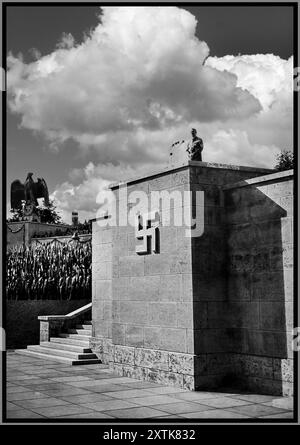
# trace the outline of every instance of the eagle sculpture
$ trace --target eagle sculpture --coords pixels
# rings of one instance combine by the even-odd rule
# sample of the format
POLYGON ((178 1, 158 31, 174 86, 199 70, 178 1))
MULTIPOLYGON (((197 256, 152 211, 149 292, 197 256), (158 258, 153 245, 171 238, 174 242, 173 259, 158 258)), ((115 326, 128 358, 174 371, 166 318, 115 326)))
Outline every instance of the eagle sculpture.
POLYGON ((25 204, 30 204, 34 206, 38 206, 38 202, 37 199, 44 198, 44 205, 49 207, 49 196, 47 184, 43 178, 37 178, 37 182, 34 182, 32 178, 33 173, 28 173, 26 180, 24 184, 19 180, 16 180, 11 183, 11 207, 14 211, 22 208, 22 201, 25 201, 25 204))

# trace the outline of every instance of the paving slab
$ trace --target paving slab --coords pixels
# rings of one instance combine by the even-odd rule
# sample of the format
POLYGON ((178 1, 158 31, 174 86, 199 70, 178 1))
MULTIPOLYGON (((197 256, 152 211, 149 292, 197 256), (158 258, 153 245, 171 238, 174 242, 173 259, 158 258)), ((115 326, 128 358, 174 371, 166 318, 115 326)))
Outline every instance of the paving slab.
POLYGON ((289 419, 293 419, 294 415, 292 411, 289 411, 287 412, 276 414, 265 416, 261 416, 258 418, 267 419, 283 419, 287 418, 289 419))
POLYGON ((107 382, 105 378, 105 380, 99 379, 101 380, 89 380, 91 379, 87 380, 71 381, 65 382, 69 385, 73 387, 87 387, 85 388, 97 386, 100 387, 100 386, 105 388, 106 387, 113 387, 115 386, 120 388, 122 386, 113 383, 107 382))
POLYGON ((109 400, 111 401, 106 401, 90 403, 82 404, 83 407, 98 411, 107 411, 121 409, 131 408, 136 407, 136 405, 128 401, 120 400, 109 400))
POLYGON ((288 411, 281 408, 278 408, 261 404, 253 404, 251 405, 247 405, 236 407, 230 407, 230 411, 233 412, 242 414, 247 415, 251 417, 260 417, 266 415, 270 415, 287 412, 288 411))
POLYGON ((73 376, 68 376, 56 377, 49 379, 53 382, 67 382, 86 381, 95 381, 90 376, 86 375, 71 375, 73 376))
POLYGON ((80 414, 66 415, 62 417, 67 420, 74 419, 115 419, 114 417, 104 413, 97 411, 93 411, 95 412, 92 412, 84 414, 80 414))
POLYGON ((139 397, 153 396, 153 395, 149 390, 141 389, 123 389, 125 390, 103 393, 110 396, 111 397, 121 399, 127 399, 139 397))
POLYGON ((165 415, 157 417, 155 418, 157 419, 161 419, 167 422, 168 422, 172 423, 172 419, 181 419, 182 421, 183 417, 182 416, 173 414, 174 415, 165 415))
POLYGON ((289 410, 293 410, 293 404, 294 402, 292 397, 283 397, 285 398, 280 398, 272 399, 271 401, 264 403, 263 404, 267 406, 272 406, 277 408, 281 408, 289 410))
MULTIPOLYGON (((137 381, 139 382, 135 382, 129 383, 131 382, 126 383, 126 385, 128 388, 139 389, 139 388, 143 389, 154 388, 158 388, 158 385, 154 383, 145 381, 137 381)), ((170 387, 171 389, 174 387, 170 387)), ((160 389, 160 386, 159 387, 160 389)))
POLYGON ((116 377, 111 377, 103 380, 103 383, 111 384, 109 383, 118 384, 122 384, 138 382, 138 380, 129 378, 127 377, 118 377, 114 376, 116 377))
POLYGON ((7 402, 6 407, 7 411, 19 410, 20 408, 19 406, 14 403, 11 402, 7 402))
POLYGON ((9 386, 7 388, 7 393, 8 395, 11 394, 19 393, 24 392, 28 392, 28 387, 18 386, 14 385, 13 387, 9 386))
POLYGON ((167 395, 149 395, 151 396, 138 397, 130 399, 131 402, 142 406, 150 406, 168 404, 173 404, 178 402, 179 401, 175 398, 167 395))
POLYGON ((38 377, 30 375, 24 374, 19 374, 21 375, 11 376, 7 376, 7 381, 11 381, 16 382, 20 381, 21 382, 28 380, 36 381, 41 379, 38 378, 38 377))
POLYGON ((183 414, 180 416, 185 418, 208 419, 231 419, 244 418, 248 418, 250 417, 240 413, 238 413, 230 412, 226 410, 220 409, 211 409, 213 410, 206 411, 183 414))
POLYGON ((46 397, 48 398, 40 398, 28 400, 23 400, 15 401, 16 405, 18 405, 24 408, 30 409, 34 410, 34 408, 38 407, 54 407, 62 405, 70 405, 70 403, 61 399, 50 397, 46 397))
POLYGON ((7 400, 12 401, 16 401, 29 400, 34 399, 45 398, 50 397, 45 394, 45 393, 34 391, 28 391, 24 392, 19 392, 7 395, 7 400))
POLYGON ((65 387, 64 389, 54 390, 53 389, 47 390, 43 390, 42 392, 50 396, 57 397, 69 396, 74 395, 72 396, 79 395, 88 394, 92 394, 92 392, 85 388, 74 388, 70 387, 70 388, 65 387))
POLYGON ((172 394, 172 396, 177 397, 178 397, 178 394, 186 394, 191 393, 186 390, 175 387, 169 387, 163 386, 165 387, 149 387, 148 390, 149 391, 152 393, 157 394, 172 394))
POLYGON ((52 418, 55 417, 63 417, 67 415, 82 414, 86 414, 94 411, 90 409, 83 406, 74 405, 72 404, 68 404, 70 405, 65 405, 49 407, 44 407, 34 408, 34 412, 43 416, 52 418))
POLYGON ((56 383, 57 382, 52 382, 49 380, 45 378, 38 378, 34 380, 25 380, 19 383, 23 386, 25 386, 29 388, 37 388, 41 386, 47 385, 52 383, 56 383))
POLYGON ((50 379, 50 380, 54 378, 64 377, 65 375, 65 373, 59 373, 56 371, 50 370, 52 371, 46 370, 48 371, 43 373, 39 371, 34 374, 36 376, 40 378, 43 378, 50 379))
POLYGON ((131 419, 151 418, 155 418, 160 417, 165 414, 167 414, 161 411, 154 409, 156 408, 144 407, 135 407, 137 408, 122 409, 109 411, 108 414, 118 419, 124 418, 131 419))
POLYGON ((190 412, 191 407, 189 404, 185 410, 180 410, 181 412, 177 414, 183 417, 188 417, 191 415, 192 418, 196 417, 195 414, 195 413, 199 413, 204 411, 213 410, 213 408, 208 407, 208 406, 197 403, 197 405, 192 408, 196 410, 197 411, 190 412))
POLYGON ((211 407, 220 409, 233 407, 247 405, 252 402, 230 398, 232 397, 217 397, 217 398, 201 400, 206 405, 211 407))
POLYGON ((94 392, 102 392, 104 393, 109 392, 122 391, 125 389, 130 389, 122 385, 112 385, 114 384, 108 385, 110 384, 102 385, 97 384, 94 386, 92 386, 86 387, 90 390, 94 392))
MULTIPOLYGON (((88 376, 89 379, 94 380, 100 381, 101 379, 101 381, 106 379, 110 376, 108 376, 105 374, 95 373, 97 374, 91 373, 85 375, 88 376)), ((80 375, 81 374, 77 375, 80 376, 80 375)))
MULTIPOLYGON (((196 412, 200 410, 199 405, 199 404, 192 402, 178 402, 176 403, 170 403, 157 405, 156 404, 155 409, 163 411, 170 414, 182 414, 192 412, 196 412)), ((209 410, 210 408, 206 406, 206 410, 209 410)))
POLYGON ((7 413, 7 418, 12 420, 13 419, 19 420, 20 419, 42 418, 46 419, 45 418, 45 416, 43 416, 29 410, 21 409, 20 410, 12 411, 7 413))
POLYGON ((199 401, 200 403, 205 400, 209 400, 210 399, 214 400, 221 397, 225 397, 222 395, 214 393, 205 392, 185 391, 186 392, 179 393, 175 396, 179 399, 183 401, 190 401, 197 402, 199 401))
MULTIPOLYGON (((21 367, 21 368, 24 373, 32 373, 39 372, 42 370, 43 370, 47 371, 51 369, 47 367, 39 365, 25 365, 21 367)), ((8 367, 8 369, 12 369, 16 366, 14 364, 13 367, 8 367)), ((57 372, 59 372, 58 370, 57 372)))
POLYGON ((56 373, 57 374, 62 374, 61 372, 53 370, 54 369, 41 367, 36 367, 36 369, 28 370, 30 371, 26 370, 23 369, 24 372, 34 375, 43 375, 47 376, 51 374, 52 375, 56 373))
POLYGON ((234 398, 237 399, 243 400, 254 403, 262 403, 272 401, 274 398, 274 396, 265 395, 253 394, 237 394, 239 395, 235 395, 234 398))
POLYGON ((28 387, 30 391, 30 389, 34 390, 38 390, 42 389, 43 391, 50 390, 62 390, 66 388, 66 385, 64 385, 60 383, 53 383, 46 381, 41 382, 32 384, 27 384, 23 383, 23 385, 28 387))
POLYGON ((85 371, 87 370, 89 371, 94 369, 95 370, 109 370, 109 366, 105 364, 87 364, 82 366, 80 365, 76 366, 77 369, 85 371))
POLYGON ((89 393, 87 394, 77 395, 61 396, 62 399, 68 402, 75 404, 80 404, 96 402, 113 400, 112 398, 108 396, 101 393, 89 393))

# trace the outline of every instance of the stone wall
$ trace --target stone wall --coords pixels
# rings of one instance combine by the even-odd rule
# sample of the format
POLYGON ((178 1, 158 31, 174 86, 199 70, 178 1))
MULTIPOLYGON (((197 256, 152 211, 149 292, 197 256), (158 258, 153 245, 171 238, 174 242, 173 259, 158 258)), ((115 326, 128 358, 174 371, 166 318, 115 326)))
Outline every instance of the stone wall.
MULTIPOLYGON (((193 377, 194 356, 189 344, 193 327, 189 322, 192 318, 192 308, 185 297, 185 293, 182 289, 185 284, 186 275, 192 271, 191 240, 185 236, 185 227, 175 227, 171 220, 171 225, 164 224, 164 215, 160 211, 159 234, 159 252, 145 255, 138 255, 135 249, 138 242, 135 236, 135 228, 129 225, 116 228, 113 246, 113 308, 112 341, 114 345, 113 368, 121 375, 134 375, 154 381, 185 386, 190 385, 193 377)), ((129 184, 127 191, 128 195, 141 190, 149 196, 152 191, 181 191, 189 189, 189 170, 185 169, 129 184)), ((114 189, 118 199, 120 190, 114 189)), ((129 209, 128 208, 124 207, 124 213, 129 209)), ((143 207, 142 212, 149 210, 143 207)))
POLYGON ((25 223, 20 222, 22 223, 11 223, 7 224, 6 230, 7 244, 6 242, 7 248, 8 249, 9 249, 14 246, 26 245, 25 244, 26 237, 25 234, 25 223))
POLYGON ((37 317, 40 315, 64 315, 89 303, 89 300, 64 301, 56 300, 32 300, 12 301, 8 300, 6 303, 6 349, 24 348, 31 344, 39 344, 39 337, 40 323, 37 317))
POLYGON ((208 318, 213 327, 221 323, 226 329, 226 335, 231 342, 229 351, 233 352, 231 368, 233 375, 238 374, 242 383, 252 390, 263 388, 265 392, 291 394, 293 378, 293 353, 291 349, 293 321, 293 170, 273 174, 226 187, 225 193, 228 259, 226 273, 228 277, 226 300, 222 303, 213 303, 209 305, 208 318))
MULTIPOLYGON (((188 279, 192 290, 189 303, 191 307, 193 327, 192 337, 190 346, 196 356, 196 365, 194 370, 195 388, 204 389, 217 387, 224 384, 224 377, 231 374, 231 360, 228 354, 231 350, 231 344, 233 340, 224 317, 224 306, 227 307, 228 301, 227 297, 228 271, 227 267, 228 261, 226 219, 227 212, 223 189, 225 184, 232 183, 262 174, 262 170, 212 164, 206 167, 201 164, 193 163, 190 173, 190 188, 193 192, 204 191, 204 234, 199 237, 193 237, 191 242, 192 254, 192 268, 191 275, 188 279)), ((202 209, 195 207, 194 212, 199 214, 202 209)))
POLYGON ((66 225, 60 224, 51 224, 35 222, 11 222, 7 224, 7 249, 19 245, 29 245, 33 236, 37 234, 41 235, 45 233, 51 233, 55 234, 58 229, 62 231, 67 230, 71 227, 66 225))
MULTIPOLYGON (((72 241, 72 235, 68 235, 64 236, 56 236, 37 238, 32 238, 31 241, 31 246, 34 247, 43 244, 47 244, 57 240, 61 243, 68 243, 72 241)), ((81 235, 78 235, 79 237, 80 242, 85 242, 90 241, 92 237, 91 234, 85 234, 81 235)))
MULTIPOLYGON (((129 225, 103 228, 94 220, 93 227, 93 332, 92 347, 102 360, 110 365, 119 374, 192 389, 217 387, 225 383, 239 383, 250 388, 263 388, 264 392, 287 393, 292 389, 282 381, 282 376, 289 374, 290 359, 278 342, 284 341, 284 335, 290 324, 283 329, 282 318, 290 314, 288 301, 283 305, 277 306, 258 297, 259 288, 264 289, 266 279, 271 287, 279 265, 275 263, 280 256, 280 239, 270 241, 268 267, 265 262, 266 253, 263 249, 254 253, 251 234, 261 230, 262 238, 277 236, 279 222, 282 230, 288 231, 291 223, 281 206, 291 205, 291 198, 287 185, 278 186, 278 182, 286 182, 285 175, 261 169, 194 162, 144 178, 138 178, 127 182, 127 194, 143 190, 149 195, 153 191, 204 191, 204 234, 197 238, 185 237, 186 227, 164 224, 164 214, 160 211, 159 234, 160 243, 159 252, 146 255, 137 255, 135 248, 138 243, 134 227, 129 225), (262 269, 247 273, 248 261, 262 269), (266 317, 269 306, 275 316, 266 317), (272 385, 264 378, 272 373, 272 385), (259 189, 262 185, 266 180, 267 188, 259 189), (268 173, 267 178, 254 178, 268 173), (249 279, 254 282, 249 292, 249 279), (281 201, 276 203, 276 192, 281 201), (248 226, 249 236, 244 236, 248 226)), ((125 200, 122 184, 111 187, 116 197, 117 207, 122 209, 120 217, 124 216, 133 206, 125 200)), ((284 272, 284 295, 291 289, 290 278, 291 270, 288 264, 284 272)), ((290 245, 285 245, 287 259, 290 254, 290 245)), ((199 210, 193 203, 193 211, 199 210)), ((139 207, 142 212, 149 209, 139 207)))
MULTIPOLYGON (((191 257, 190 240, 184 236, 184 227, 160 227, 160 241, 159 254, 149 255, 138 255, 135 250, 136 246, 135 229, 132 225, 102 229, 94 221, 93 228, 93 319, 94 332, 93 347, 101 356, 102 360, 109 362, 116 372, 122 375, 130 375, 157 381, 172 382, 183 385, 183 372, 178 373, 178 361, 186 356, 188 349, 189 334, 185 317, 191 318, 190 309, 182 298, 185 273, 191 272, 191 257)), ((153 190, 169 190, 186 188, 189 181, 189 171, 187 170, 128 185, 127 193, 143 190, 148 194, 153 190)), ((124 216, 130 208, 130 203, 122 206, 118 187, 114 189, 118 208, 124 208, 119 217, 124 216)), ((188 357, 186 368, 193 367, 193 355, 188 357)))
POLYGON ((97 221, 94 221, 92 227, 92 303, 92 331, 93 337, 91 341, 91 346, 96 353, 101 356, 102 360, 107 363, 111 359, 112 336, 112 247, 114 227, 103 227, 99 225, 97 221))

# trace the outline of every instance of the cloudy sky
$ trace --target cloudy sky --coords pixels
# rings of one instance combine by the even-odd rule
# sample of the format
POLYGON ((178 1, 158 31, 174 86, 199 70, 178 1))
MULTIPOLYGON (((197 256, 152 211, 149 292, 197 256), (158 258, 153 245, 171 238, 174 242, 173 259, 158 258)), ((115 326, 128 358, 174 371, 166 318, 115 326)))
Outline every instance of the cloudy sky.
POLYGON ((189 139, 191 126, 196 128, 204 141, 203 161, 266 167, 272 167, 277 153, 282 149, 292 149, 293 46, 292 9, 288 7, 105 7, 36 7, 8 7, 7 21, 8 111, 7 149, 8 161, 7 181, 9 194, 10 183, 17 178, 24 180, 28 171, 44 178, 64 220, 70 222, 71 210, 79 210, 80 221, 94 216, 97 209, 96 196, 103 186, 109 183, 149 171, 158 170, 167 164, 170 145, 177 139, 189 139))

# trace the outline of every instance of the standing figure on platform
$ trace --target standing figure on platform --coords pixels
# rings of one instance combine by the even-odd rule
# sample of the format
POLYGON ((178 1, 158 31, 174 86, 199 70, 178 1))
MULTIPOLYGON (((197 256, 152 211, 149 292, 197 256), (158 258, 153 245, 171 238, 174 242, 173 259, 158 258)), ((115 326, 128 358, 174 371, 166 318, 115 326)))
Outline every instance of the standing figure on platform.
POLYGON ((192 139, 188 144, 187 150, 186 150, 189 155, 189 160, 194 161, 202 161, 203 141, 202 139, 197 136, 197 130, 193 128, 191 131, 192 137, 192 139))

